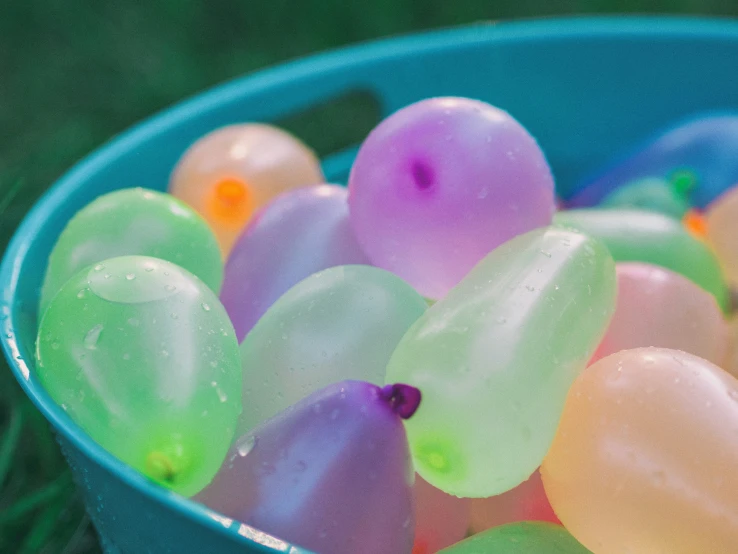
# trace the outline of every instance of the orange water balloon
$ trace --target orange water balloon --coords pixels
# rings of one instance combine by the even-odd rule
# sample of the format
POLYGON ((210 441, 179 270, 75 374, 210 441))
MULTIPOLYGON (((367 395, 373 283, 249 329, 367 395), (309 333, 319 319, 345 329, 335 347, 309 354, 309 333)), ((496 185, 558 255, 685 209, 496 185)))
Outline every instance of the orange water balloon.
POLYGON ((700 358, 680 351, 656 348, 642 348, 620 352, 597 362, 579 376, 570 390, 556 436, 541 469, 544 487, 555 512, 572 535, 596 554, 697 554, 735 554, 738 540, 738 381, 720 368, 700 358))
POLYGON ((703 239, 707 236, 708 230, 708 225, 705 216, 699 210, 691 209, 683 217, 682 221, 687 230, 696 238, 703 239))
POLYGON ((169 192, 194 207, 208 222, 217 236, 224 254, 228 253, 233 243, 254 213, 275 196, 293 188, 321 183, 324 179, 317 156, 298 139, 285 131, 269 125, 253 123, 227 126, 209 133, 193 144, 184 154, 175 168, 169 186, 169 192))

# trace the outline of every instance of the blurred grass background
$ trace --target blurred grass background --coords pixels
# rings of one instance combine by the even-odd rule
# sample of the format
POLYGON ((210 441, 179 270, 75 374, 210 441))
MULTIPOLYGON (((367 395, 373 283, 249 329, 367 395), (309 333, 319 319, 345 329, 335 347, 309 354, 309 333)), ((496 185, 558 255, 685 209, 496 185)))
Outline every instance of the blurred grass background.
MULTIPOLYGON (((147 0, 0 0, 0 251, 4 251, 11 234, 31 205, 63 171, 107 139, 143 118, 175 102, 222 81, 297 56, 383 36, 487 20, 589 13, 663 13, 738 16, 738 3, 725 0, 558 0, 375 0, 366 3, 347 0, 147 0)), ((93 554, 101 551, 46 422, 26 400, 2 361, 0 365, 0 552, 26 554, 93 554)))

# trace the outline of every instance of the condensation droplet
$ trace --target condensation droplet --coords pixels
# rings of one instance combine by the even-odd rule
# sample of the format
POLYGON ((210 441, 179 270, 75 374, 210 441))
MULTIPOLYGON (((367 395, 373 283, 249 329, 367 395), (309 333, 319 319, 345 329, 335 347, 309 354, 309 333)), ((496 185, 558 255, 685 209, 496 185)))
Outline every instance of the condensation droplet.
POLYGON ((236 445, 236 450, 239 456, 244 457, 250 453, 253 449, 257 441, 255 436, 248 435, 239 439, 236 445))
POLYGON ((102 324, 98 324, 88 331, 84 339, 84 347, 89 350, 93 350, 97 349, 97 345, 104 327, 102 324))

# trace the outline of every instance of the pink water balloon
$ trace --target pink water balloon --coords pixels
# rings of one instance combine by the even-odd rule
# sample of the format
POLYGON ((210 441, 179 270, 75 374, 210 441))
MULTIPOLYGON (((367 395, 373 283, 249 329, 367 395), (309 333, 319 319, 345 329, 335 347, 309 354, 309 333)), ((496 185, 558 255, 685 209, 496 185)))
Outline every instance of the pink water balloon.
POLYGON ((470 99, 448 97, 423 100, 392 114, 372 131, 359 150, 349 178, 351 222, 358 240, 373 263, 402 277, 428 298, 439 299, 491 250, 519 234, 550 224, 554 208, 554 184, 549 166, 535 139, 509 114, 486 103, 470 99))
POLYGON ((464 539, 469 528, 470 522, 470 511, 471 501, 467 498, 460 498, 447 494, 432 486, 416 474, 413 493, 414 497, 416 514, 415 537, 412 554, 432 554, 438 551, 464 539))
POLYGON ((684 276, 661 267, 643 263, 620 262, 616 264, 618 283, 618 294, 616 311, 606 333, 593 358, 592 363, 606 356, 622 350, 650 346, 677 349, 693 354, 717 364, 721 364, 726 355, 728 343, 727 328, 720 309, 713 296, 684 276))
POLYGON ((513 489, 502 494, 483 499, 473 499, 471 505, 471 529, 475 534, 490 528, 511 523, 527 521, 540 521, 560 524, 546 496, 540 474, 537 470, 529 479, 513 489))

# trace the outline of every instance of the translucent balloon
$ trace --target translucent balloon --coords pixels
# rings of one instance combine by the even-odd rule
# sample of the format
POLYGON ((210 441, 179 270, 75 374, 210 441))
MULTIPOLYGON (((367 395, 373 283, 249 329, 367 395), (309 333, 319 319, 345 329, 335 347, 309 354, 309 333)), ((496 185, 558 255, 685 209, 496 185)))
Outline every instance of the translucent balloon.
POLYGON ((415 540, 413 546, 412 554, 433 554, 441 549, 456 543, 466 537, 470 522, 470 499, 460 498, 447 494, 432 486, 420 477, 416 476, 413 492, 415 505, 415 540))
POLYGON ((599 203, 603 197, 623 184, 647 177, 689 181, 693 183, 690 198, 693 204, 699 207, 705 207, 724 191, 738 182, 738 157, 734 154, 738 149, 738 116, 733 114, 694 117, 663 131, 640 146, 628 157, 622 158, 603 173, 579 187, 567 204, 572 207, 592 206, 599 203))
POLYGON ((707 222, 703 213, 699 210, 691 209, 686 213, 682 219, 682 222, 686 229, 696 238, 702 240, 706 240, 707 234, 707 222))
POLYGON ((527 479, 537 469, 552 440, 568 388, 590 358, 603 335, 615 306, 616 280, 613 260, 602 243, 578 232, 552 227, 521 235, 492 251, 448 295, 429 308, 404 336, 388 363, 387 382, 404 382, 420 388, 424 400, 416 415, 405 423, 416 468, 423 478, 441 490, 459 496, 484 498, 510 490, 527 479))
POLYGON ((732 285, 738 285, 738 187, 734 187, 724 194, 708 207, 705 219, 707 240, 714 249, 727 279, 732 285))
POLYGON ((311 150, 294 136, 273 126, 253 123, 227 126, 213 131, 197 141, 186 151, 174 169, 169 186, 169 191, 195 208, 208 222, 215 232, 224 254, 228 254, 234 242, 255 211, 279 194, 293 188, 320 183, 324 181, 319 161, 311 150))
POLYGON ((733 316, 730 320, 728 326, 728 342, 729 344, 726 358, 721 365, 721 367, 738 379, 738 316, 733 316))
POLYGON ((583 544, 598 554, 621 554, 625 552, 681 554, 708 553, 734 553, 738 542, 738 432, 738 381, 717 366, 690 354, 670 349, 645 348, 620 352, 601 360, 581 374, 571 389, 555 440, 542 466, 543 483, 554 510, 569 531, 583 544))
POLYGON ((575 540, 567 530, 560 526, 541 522, 520 522, 497 527, 475 535, 455 545, 440 552, 439 554, 590 554, 588 550, 575 540))
POLYGON ((377 384, 383 384, 387 363, 394 349, 407 330, 426 310, 427 304, 409 285, 389 272, 369 266, 340 266, 317 273, 300 282, 281 297, 267 312, 247 336, 240 347, 243 371, 243 410, 237 434, 245 432, 315 391, 336 382, 348 379, 362 380, 377 384))
POLYGON ((717 259, 714 253, 705 242, 694 237, 685 229, 681 222, 657 213, 641 210, 582 209, 558 212, 554 218, 555 224, 582 231, 604 242, 617 262, 632 261, 644 262, 664 267, 687 277, 713 295, 722 309, 727 311, 728 303, 728 291, 717 259))
POLYGON ((685 351, 719 364, 724 360, 727 349, 727 328, 721 312, 715 301, 714 297, 685 277, 669 270, 649 264, 622 262, 616 265, 618 280, 618 294, 616 311, 605 335, 593 358, 593 362, 618 351, 647 346, 671 348, 685 351))
POLYGON ((490 528, 512 523, 526 521, 542 521, 560 524, 546 496, 539 472, 535 471, 528 480, 513 489, 502 494, 482 499, 473 499, 471 505, 471 530, 476 533, 490 528))
POLYGON ((216 239, 204 220, 188 206, 170 195, 139 188, 118 190, 99 197, 77 213, 66 226, 51 253, 41 293, 39 314, 43 314, 51 299, 70 277, 85 267, 111 257, 130 255, 145 255, 163 259, 181 266, 197 276, 215 292, 219 291, 223 276, 223 264, 216 239))
POLYGON ((220 513, 295 544, 323 554, 408 554, 412 546, 414 525, 412 494, 413 472, 401 417, 411 417, 420 400, 417 389, 401 385, 392 385, 382 388, 358 381, 344 381, 314 393, 237 440, 212 483, 195 498, 220 513))
POLYGON ((236 338, 227 315, 212 290, 184 269, 163 260, 141 256, 111 258, 78 273, 68 281, 51 302, 40 324, 37 345, 37 377, 50 395, 84 431, 115 456, 161 484, 189 497, 207 484, 218 469, 232 441, 241 403, 241 371, 236 338))
POLYGON ((389 270, 405 279, 423 295, 435 299, 440 298, 492 249, 519 234, 549 224, 554 210, 554 184, 550 169, 535 139, 509 114, 486 103, 464 98, 432 98, 415 103, 393 114, 373 130, 360 148, 349 178, 351 221, 358 240, 374 264, 389 270))
POLYGON ((273 201, 251 223, 237 242, 227 262, 221 299, 233 322, 240 342, 259 319, 278 298, 301 280, 318 271, 338 265, 369 263, 353 236, 348 220, 347 190, 333 184, 300 189, 286 193, 273 201))
POLYGON ((679 219, 689 210, 690 206, 686 197, 686 191, 681 191, 672 183, 663 179, 655 178, 645 178, 620 186, 609 193, 600 203, 600 207, 615 208, 633 208, 653 211, 679 219))

